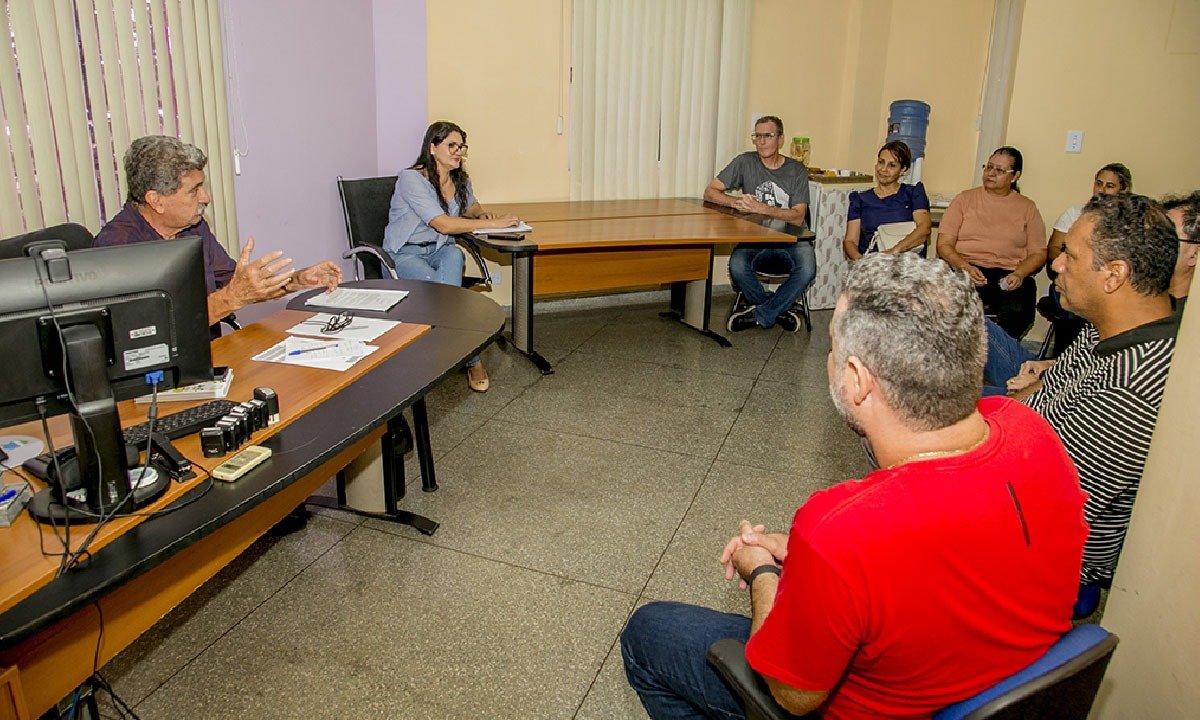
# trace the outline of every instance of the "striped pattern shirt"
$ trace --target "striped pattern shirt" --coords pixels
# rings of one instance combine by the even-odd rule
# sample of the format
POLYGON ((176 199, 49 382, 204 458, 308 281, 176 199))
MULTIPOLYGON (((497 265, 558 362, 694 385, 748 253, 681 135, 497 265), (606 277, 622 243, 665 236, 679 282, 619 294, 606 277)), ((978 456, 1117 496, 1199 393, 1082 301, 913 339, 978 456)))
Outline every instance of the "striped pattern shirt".
POLYGON ((1127 529, 1154 430, 1175 345, 1179 316, 1175 314, 1102 341, 1090 323, 1043 376, 1043 386, 1025 402, 1044 417, 1059 435, 1079 471, 1081 487, 1088 495, 1084 510, 1090 530, 1083 554, 1082 583, 1108 582, 1112 578, 1127 529))

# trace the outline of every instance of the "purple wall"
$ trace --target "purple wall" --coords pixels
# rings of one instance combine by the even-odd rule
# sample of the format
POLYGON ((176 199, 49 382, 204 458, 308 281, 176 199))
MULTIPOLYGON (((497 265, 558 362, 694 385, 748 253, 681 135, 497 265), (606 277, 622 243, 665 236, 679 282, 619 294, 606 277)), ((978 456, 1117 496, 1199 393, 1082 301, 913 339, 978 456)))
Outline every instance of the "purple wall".
MULTIPOLYGON (((243 152, 240 174, 234 179, 239 233, 255 237, 256 255, 281 249, 301 268, 327 258, 338 260, 347 276, 352 278, 353 266, 339 258, 346 246, 345 226, 335 184, 336 176, 361 177, 397 171, 395 144, 409 146, 404 158, 418 146, 426 123, 425 20, 424 0, 340 0, 249 0, 223 4, 232 143, 243 152), (377 85, 377 77, 383 77, 384 92, 377 85), (380 138, 388 139, 386 156, 380 138)), ((252 320, 277 309, 282 303, 271 303, 239 312, 240 319, 252 320)))
POLYGON ((410 165, 417 155, 428 121, 425 0, 374 0, 374 20, 376 76, 376 104, 378 159, 378 175, 393 174, 410 165))

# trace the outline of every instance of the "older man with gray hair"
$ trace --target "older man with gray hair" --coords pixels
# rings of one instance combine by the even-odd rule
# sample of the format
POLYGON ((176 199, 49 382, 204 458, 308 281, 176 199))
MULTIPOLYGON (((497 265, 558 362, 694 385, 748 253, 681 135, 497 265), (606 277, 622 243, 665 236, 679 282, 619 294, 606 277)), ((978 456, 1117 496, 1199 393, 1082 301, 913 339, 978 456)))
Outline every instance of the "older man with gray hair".
POLYGON ((1069 628, 1086 529, 1081 516, 1084 498, 1068 455, 1050 426, 1033 411, 1009 398, 978 398, 985 351, 982 308, 967 274, 909 254, 868 256, 851 267, 832 319, 828 375, 833 402, 848 424, 868 442, 882 469, 813 494, 797 511, 789 534, 764 534, 763 527, 744 520, 720 557, 729 580, 736 574, 750 590, 750 617, 672 602, 649 603, 633 614, 621 640, 627 676, 652 718, 743 717, 739 701, 705 661, 705 649, 718 638, 747 639, 746 656, 781 706, 796 714, 818 711, 823 718, 921 717, 978 692, 1036 660, 1069 628))
POLYGON ((119 245, 199 235, 203 242, 205 276, 208 293, 208 316, 211 324, 247 305, 278 298, 296 290, 324 286, 332 291, 341 280, 341 269, 329 260, 301 270, 292 269, 292 258, 285 258, 281 250, 251 261, 254 244, 253 237, 248 238, 236 263, 218 242, 202 214, 212 199, 205 187, 207 156, 198 148, 169 136, 146 136, 134 141, 123 158, 128 189, 127 204, 101 230, 94 240, 93 246, 119 245))

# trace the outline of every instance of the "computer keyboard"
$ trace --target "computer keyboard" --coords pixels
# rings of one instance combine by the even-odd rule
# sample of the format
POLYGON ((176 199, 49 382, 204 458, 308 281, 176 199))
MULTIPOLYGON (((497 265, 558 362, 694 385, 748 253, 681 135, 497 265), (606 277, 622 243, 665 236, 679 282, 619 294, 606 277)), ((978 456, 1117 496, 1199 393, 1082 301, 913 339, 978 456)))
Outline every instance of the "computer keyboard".
MULTIPOLYGON (((174 439, 194 433, 212 425, 238 405, 234 401, 223 399, 217 399, 192 408, 161 416, 155 420, 154 430, 170 439, 174 439)), ((126 444, 142 445, 148 440, 149 422, 132 426, 124 429, 123 433, 126 444)))

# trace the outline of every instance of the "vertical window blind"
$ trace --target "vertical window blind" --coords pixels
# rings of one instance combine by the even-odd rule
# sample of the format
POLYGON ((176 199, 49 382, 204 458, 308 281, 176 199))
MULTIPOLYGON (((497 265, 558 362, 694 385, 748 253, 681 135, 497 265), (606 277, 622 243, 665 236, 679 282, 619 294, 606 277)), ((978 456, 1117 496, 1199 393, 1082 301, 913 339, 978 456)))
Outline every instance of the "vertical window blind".
POLYGON ((743 136, 748 130, 747 102, 750 30, 752 7, 750 0, 573 0, 570 166, 570 198, 582 200, 687 196, 698 196, 717 171, 745 145, 743 136))
POLYGON ((83 224, 94 232, 121 209, 126 197, 122 159, 132 140, 147 134, 173 135, 204 150, 209 158, 207 185, 214 199, 207 214, 216 236, 234 253, 238 245, 218 0, 0 0, 0 30, 6 37, 0 55, 0 115, 6 142, 0 154, 0 238, 69 221, 83 224))

